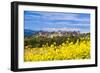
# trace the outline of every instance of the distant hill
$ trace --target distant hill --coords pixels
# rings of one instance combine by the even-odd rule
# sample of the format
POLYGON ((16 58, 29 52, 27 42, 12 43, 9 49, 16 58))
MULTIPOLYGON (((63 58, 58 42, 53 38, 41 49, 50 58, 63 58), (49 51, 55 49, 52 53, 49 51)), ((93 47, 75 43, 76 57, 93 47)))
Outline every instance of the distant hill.
POLYGON ((24 35, 25 37, 29 36, 34 35, 38 32, 36 31, 31 30, 27 29, 24 29, 24 35))

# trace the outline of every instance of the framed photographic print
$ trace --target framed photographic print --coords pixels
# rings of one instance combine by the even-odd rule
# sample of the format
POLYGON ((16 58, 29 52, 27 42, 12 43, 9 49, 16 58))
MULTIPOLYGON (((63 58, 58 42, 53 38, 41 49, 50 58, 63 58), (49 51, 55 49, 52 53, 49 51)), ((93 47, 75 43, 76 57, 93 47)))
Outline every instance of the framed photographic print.
POLYGON ((56 4, 42 3, 22 2, 12 2, 11 5, 11 70, 14 71, 24 71, 37 70, 56 69, 69 68, 73 68, 88 67, 97 66, 97 7, 95 6, 90 6, 74 5, 56 4))

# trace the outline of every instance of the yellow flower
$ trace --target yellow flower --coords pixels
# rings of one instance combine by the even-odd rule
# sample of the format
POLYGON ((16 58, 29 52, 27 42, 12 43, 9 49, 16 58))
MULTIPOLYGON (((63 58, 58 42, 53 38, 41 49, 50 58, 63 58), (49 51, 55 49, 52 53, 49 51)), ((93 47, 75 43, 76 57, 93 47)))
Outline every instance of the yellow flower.
POLYGON ((66 42, 61 44, 62 45, 56 46, 56 45, 55 41, 51 46, 48 46, 48 44, 46 45, 44 45, 40 48, 28 48, 28 46, 25 46, 24 56, 24 60, 25 62, 30 61, 41 61, 56 60, 62 60, 77 59, 89 59, 90 57, 90 43, 91 45, 90 40, 83 40, 86 38, 82 38, 80 39, 85 41, 80 41, 80 43, 78 39, 76 43, 70 42, 70 44, 67 40, 66 42))

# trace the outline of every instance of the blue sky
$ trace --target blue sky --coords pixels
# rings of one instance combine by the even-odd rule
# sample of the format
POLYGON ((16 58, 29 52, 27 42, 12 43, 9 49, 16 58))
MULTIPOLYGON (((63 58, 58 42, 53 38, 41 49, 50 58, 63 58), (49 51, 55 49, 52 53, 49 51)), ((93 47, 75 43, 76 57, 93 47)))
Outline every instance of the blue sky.
POLYGON ((36 30, 39 31, 37 30, 52 31, 56 31, 60 30, 65 31, 75 31, 86 32, 90 32, 90 14, 84 13, 69 13, 65 12, 67 13, 61 12, 50 12, 36 11, 24 11, 24 29, 36 30))

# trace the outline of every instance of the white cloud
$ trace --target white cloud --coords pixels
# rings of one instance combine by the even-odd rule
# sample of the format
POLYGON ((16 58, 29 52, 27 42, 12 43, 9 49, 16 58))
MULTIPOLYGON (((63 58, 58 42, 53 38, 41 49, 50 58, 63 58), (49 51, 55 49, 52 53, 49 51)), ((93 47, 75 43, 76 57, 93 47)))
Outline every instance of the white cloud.
POLYGON ((88 18, 88 19, 84 17, 84 18, 79 17, 78 18, 79 14, 71 13, 58 13, 52 12, 54 13, 46 12, 34 12, 40 14, 40 17, 39 15, 37 16, 35 15, 34 17, 34 13, 33 11, 33 15, 27 15, 27 19, 28 17, 31 18, 39 18, 51 20, 70 20, 79 21, 83 21, 87 22, 91 20, 88 18))
POLYGON ((60 31, 58 30, 63 31, 80 31, 80 29, 78 28, 44 28, 41 30, 48 31, 60 31))

